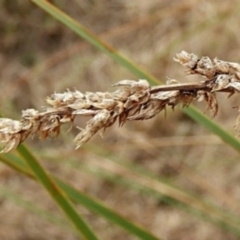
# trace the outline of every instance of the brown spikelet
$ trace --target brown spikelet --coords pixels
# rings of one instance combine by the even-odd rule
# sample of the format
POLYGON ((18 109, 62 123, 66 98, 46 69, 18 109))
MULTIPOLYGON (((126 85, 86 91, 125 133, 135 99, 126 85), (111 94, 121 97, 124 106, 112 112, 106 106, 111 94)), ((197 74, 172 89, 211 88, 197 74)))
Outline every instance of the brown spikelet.
MULTIPOLYGON (((220 92, 227 93, 231 96, 235 93, 240 92, 240 65, 237 63, 223 61, 216 58, 212 60, 208 57, 199 57, 194 54, 183 51, 177 54, 174 60, 186 67, 188 74, 197 74, 203 76, 204 80, 192 83, 181 83, 174 79, 168 79, 165 85, 151 87, 147 81, 142 79, 138 81, 130 80, 122 80, 112 86, 118 88, 113 92, 89 92, 83 93, 77 90, 73 91, 68 90, 63 93, 55 93, 46 99, 49 106, 46 110, 40 112, 34 109, 28 109, 22 112, 22 117, 20 121, 4 118, 0 118, 0 141, 3 145, 3 152, 8 152, 15 148, 29 136, 33 136, 37 135, 43 139, 53 136, 59 136, 61 125, 67 123, 73 124, 74 120, 77 116, 89 116, 90 120, 86 123, 86 127, 79 132, 75 138, 76 148, 78 148, 98 132, 111 126, 117 121, 121 127, 126 121, 150 119, 160 112, 165 111, 168 106, 173 109, 178 105, 185 107, 189 106, 193 100, 202 101, 206 101, 207 109, 211 111, 213 117, 218 113, 218 104, 216 94, 220 92)), ((239 126, 239 116, 235 127, 239 126)))

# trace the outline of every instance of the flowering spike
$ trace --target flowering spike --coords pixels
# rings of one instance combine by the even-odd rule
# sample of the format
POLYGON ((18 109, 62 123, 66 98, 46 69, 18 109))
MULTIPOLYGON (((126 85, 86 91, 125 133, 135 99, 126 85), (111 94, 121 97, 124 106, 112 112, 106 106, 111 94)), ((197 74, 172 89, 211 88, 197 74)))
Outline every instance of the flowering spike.
MULTIPOLYGON (((186 67, 188 74, 197 74, 206 78, 204 80, 192 83, 181 83, 174 79, 168 79, 165 85, 151 87, 147 81, 141 78, 139 81, 129 80, 122 80, 112 86, 119 88, 113 92, 89 92, 83 93, 76 90, 72 91, 68 90, 62 93, 55 93, 46 99, 49 106, 46 110, 40 112, 34 109, 28 109, 22 112, 22 117, 20 121, 4 118, 0 118, 0 141, 3 145, 2 153, 8 152, 15 148, 29 136, 37 135, 43 139, 52 136, 57 136, 60 132, 61 125, 68 123, 73 124, 74 120, 77 116, 87 116, 91 118, 86 122, 86 127, 82 129, 78 128, 79 132, 75 138, 76 148, 87 142, 90 138, 98 132, 111 126, 117 121, 121 127, 127 121, 150 119, 163 110, 165 113, 168 106, 174 110, 175 106, 180 104, 184 107, 188 107, 193 100, 202 101, 206 101, 207 109, 212 112, 214 118, 218 111, 218 103, 215 95, 220 92, 226 92, 231 95, 240 92, 240 65, 237 63, 223 61, 216 58, 212 60, 208 57, 199 57, 192 53, 190 54, 183 50, 182 52, 177 54, 174 60, 186 67)), ((240 125, 240 118, 239 116, 236 125, 240 125)))

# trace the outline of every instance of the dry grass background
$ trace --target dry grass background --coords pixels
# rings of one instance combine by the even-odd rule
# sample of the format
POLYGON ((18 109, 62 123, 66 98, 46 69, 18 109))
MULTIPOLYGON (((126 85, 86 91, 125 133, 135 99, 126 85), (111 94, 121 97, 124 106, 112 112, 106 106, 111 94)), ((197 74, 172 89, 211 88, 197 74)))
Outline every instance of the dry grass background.
MULTIPOLYGON (((134 163, 158 176, 170 180, 180 187, 203 198, 240 215, 239 201, 240 197, 239 185, 240 173, 239 154, 181 112, 177 108, 175 112, 168 111, 166 120, 162 113, 148 121, 128 123, 122 128, 115 126, 105 132, 103 139, 98 135, 82 148, 75 152, 73 142, 74 134, 67 134, 63 130, 59 139, 42 142, 37 139, 27 142, 38 155, 45 166, 63 179, 68 179, 73 185, 98 198, 131 219, 140 222, 154 233, 167 239, 228 239, 233 240, 237 238, 201 219, 166 204, 162 201, 135 190, 131 190, 103 178, 99 178, 97 173, 99 168, 108 169, 113 173, 118 171, 118 165, 111 164, 107 157, 115 156, 123 163, 134 163)), ((185 76, 182 67, 172 61, 172 57, 181 50, 231 61, 240 62, 240 39, 238 34, 240 26, 239 1, 200 1, 155 1, 120 0, 110 1, 62 0, 51 1, 129 57, 138 64, 163 81, 168 77, 184 82, 196 79, 196 77, 185 76)), ((45 97, 56 91, 63 91, 67 88, 83 91, 110 91, 109 86, 122 79, 136 79, 133 75, 102 53, 93 48, 59 23, 27 1, 0 0, 0 99, 2 115, 19 119, 22 109, 33 107, 39 109, 45 105, 45 97)), ((78 239, 75 235, 37 215, 20 204, 15 203, 16 199, 0 191, 0 239, 18 240, 23 239, 78 239)), ((57 217, 62 218, 61 213, 40 186, 1 163, 0 168, 1 186, 42 208, 50 209, 57 217)), ((234 133, 233 128, 237 114, 235 106, 239 106, 238 95, 227 101, 224 97, 218 97, 220 106, 218 115, 215 120, 228 131, 234 133)), ((102 239, 134 239, 121 230, 112 226, 98 217, 80 208, 89 221, 102 239)), ((78 119, 78 125, 84 124, 85 119, 78 119)), ((68 223, 64 220, 63 224, 68 228, 68 223)), ((204 106, 198 106, 204 110, 204 106)))

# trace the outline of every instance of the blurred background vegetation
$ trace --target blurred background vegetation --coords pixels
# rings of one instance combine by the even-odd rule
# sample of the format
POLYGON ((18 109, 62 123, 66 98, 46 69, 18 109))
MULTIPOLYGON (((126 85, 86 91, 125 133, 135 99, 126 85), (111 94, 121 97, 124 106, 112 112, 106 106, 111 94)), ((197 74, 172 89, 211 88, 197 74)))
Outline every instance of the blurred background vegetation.
MULTIPOLYGON (((141 122, 129 122, 121 128, 113 126, 104 133, 104 138, 98 135, 78 150, 74 150, 73 141, 77 128, 67 134, 68 126, 64 127, 60 137, 42 142, 36 138, 26 142, 49 171, 66 180, 78 189, 101 200, 107 205, 131 220, 142 225, 154 234, 165 239, 224 239, 235 240, 239 237, 209 221, 207 216, 203 217, 188 210, 171 199, 156 193, 160 188, 160 183, 171 184, 184 191, 240 217, 240 193, 239 189, 240 172, 239 153, 184 114, 179 108, 174 112, 169 110, 166 119, 162 113, 153 119, 141 122), (145 176, 158 178, 158 182, 145 180, 145 176), (139 186, 142 181, 144 186, 139 186)), ((150 1, 104 0, 60 0, 51 2, 99 36, 163 82, 169 77, 184 82, 201 79, 194 76, 186 76, 182 67, 171 60, 175 54, 182 50, 230 61, 240 62, 240 39, 238 35, 240 26, 239 1, 200 1, 194 0, 180 1, 154 0, 150 1)), ((11 0, 0 0, 0 108, 2 116, 20 119, 22 109, 31 108, 41 109, 45 104, 46 96, 69 89, 77 89, 81 91, 112 91, 111 85, 122 79, 137 79, 134 75, 85 41, 29 1, 11 0)), ((43 189, 36 183, 1 163, 0 168, 1 187, 0 192, 0 239, 18 240, 25 239, 65 239, 74 240, 78 238, 72 230, 70 225, 43 189)), ((101 239, 136 239, 119 228, 114 226, 78 205, 78 210, 82 213, 101 239)), ((219 114, 214 120, 230 133, 235 134, 234 127, 237 112, 234 107, 239 106, 238 95, 228 99, 219 95, 219 114)), ((85 118, 78 118, 75 125, 84 126, 85 118)), ((204 112, 203 103, 196 105, 204 112)))

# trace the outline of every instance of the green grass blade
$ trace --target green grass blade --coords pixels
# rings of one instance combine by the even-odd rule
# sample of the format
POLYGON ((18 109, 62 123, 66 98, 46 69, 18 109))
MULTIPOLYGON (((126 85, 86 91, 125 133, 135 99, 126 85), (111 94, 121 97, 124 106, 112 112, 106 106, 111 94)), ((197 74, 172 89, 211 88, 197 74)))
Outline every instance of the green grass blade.
MULTIPOLYGON (((132 167, 128 167, 121 163, 106 159, 107 163, 103 164, 104 159, 99 162, 95 162, 90 160, 84 163, 84 162, 78 163, 82 170, 85 169, 86 171, 91 173, 95 176, 106 179, 117 184, 120 184, 138 191, 145 193, 149 196, 155 197, 159 198, 165 202, 174 206, 190 212, 207 220, 212 222, 221 228, 233 233, 238 236, 240 236, 240 219, 234 215, 218 207, 211 203, 204 201, 199 198, 188 193, 170 184, 165 181, 158 178, 154 178, 149 176, 148 174, 144 174, 142 169, 140 173, 136 170, 140 168, 132 164, 132 167), (106 169, 103 167, 106 165, 106 169)), ((75 164, 74 169, 78 168, 75 164)))
POLYGON ((26 175, 31 178, 34 178, 34 176, 32 172, 28 167, 26 163, 21 159, 15 155, 11 153, 7 153, 5 154, 1 154, 0 156, 0 160, 10 167, 14 169, 19 172, 20 172, 26 175))
POLYGON ((105 218, 118 225, 125 229, 129 232, 136 236, 137 236, 141 239, 152 240, 161 239, 154 236, 148 232, 149 231, 144 230, 131 221, 131 222, 125 219, 108 208, 102 204, 101 204, 96 200, 92 201, 87 195, 83 194, 75 189, 71 187, 71 189, 67 184, 59 180, 57 181, 59 185, 71 198, 72 199, 78 203, 82 204, 90 210, 94 211, 96 213, 100 214, 105 217, 105 218))
MULTIPOLYGON (((148 194, 161 199, 174 206, 183 208, 185 210, 189 211, 195 215, 201 216, 205 219, 214 223, 221 228, 240 236, 240 230, 238 226, 240 225, 240 218, 226 210, 202 199, 179 188, 165 180, 156 176, 151 172, 134 163, 130 163, 118 158, 114 157, 114 159, 108 157, 112 155, 109 151, 100 148, 95 145, 92 146, 88 145, 86 149, 98 155, 101 161, 93 161, 91 160, 79 162, 73 166, 76 170, 79 165, 81 169, 103 178, 107 179, 117 184, 123 184, 123 185, 148 194)), ((69 162, 70 167, 73 162, 69 162)))
MULTIPOLYGON (((120 184, 123 184, 128 187, 133 188, 138 191, 144 192, 153 197, 159 198, 167 203, 203 217, 205 219, 213 222, 222 228, 224 228, 228 231, 240 236, 240 231, 238 227, 240 224, 240 220, 231 214, 220 209, 212 204, 210 204, 203 202, 198 198, 190 195, 181 190, 174 187, 166 183, 160 179, 156 179, 144 174, 142 168, 131 166, 127 171, 133 171, 135 176, 138 176, 143 180, 127 178, 125 174, 122 178, 119 174, 104 171, 100 169, 98 171, 101 177, 120 184), (117 182, 115 180, 117 175, 117 182)), ((90 210, 104 217, 108 220, 120 226, 141 239, 157 239, 157 238, 133 223, 125 219, 96 200, 78 191, 55 177, 56 184, 68 195, 71 200, 79 204, 81 204, 90 210)), ((30 176, 33 175, 27 166, 23 167, 26 164, 14 156, 10 155, 7 157, 2 157, 0 158, 3 162, 16 169, 30 176)), ((123 163, 117 168, 127 168, 123 163)), ((88 172, 91 168, 88 164, 88 172)), ((96 174, 96 168, 94 168, 94 174, 96 174)), ((74 166, 75 170, 78 166, 74 166)))
MULTIPOLYGON (((65 25, 70 29, 100 50, 107 54, 113 59, 129 70, 139 78, 143 78, 149 81, 153 85, 161 83, 161 81, 157 79, 147 72, 141 69, 133 62, 121 54, 115 49, 111 46, 107 44, 103 41, 96 35, 87 29, 79 23, 57 8, 48 2, 44 0, 31 0, 33 2, 45 11, 65 25)), ((209 118, 203 115, 193 107, 190 106, 189 108, 184 110, 185 113, 202 125, 206 127, 215 134, 221 138, 228 144, 238 151, 240 151, 240 142, 233 137, 229 134, 226 134, 226 132, 209 118)))
POLYGON ((66 215, 70 221, 76 228, 79 234, 85 239, 89 239, 96 240, 98 239, 94 233, 76 211, 72 205, 70 203, 67 197, 57 185, 55 182, 47 173, 41 166, 33 155, 27 148, 22 145, 18 146, 18 151, 25 161, 36 177, 36 178, 43 186, 48 192, 54 200, 63 211, 66 215))
MULTIPOLYGON (((57 178, 54 178, 57 184, 73 202, 80 204, 84 206, 89 210, 103 217, 109 221, 121 227, 133 235, 139 238, 139 239, 154 240, 160 239, 150 233, 145 229, 131 221, 126 219, 109 208, 99 201, 85 194, 78 191, 69 185, 62 181, 57 178)), ((0 160, 11 167, 21 172, 34 179, 35 179, 34 175, 26 164, 20 159, 12 154, 8 154, 6 155, 0 156, 0 160)))
POLYGON ((199 123, 208 129, 216 135, 217 135, 225 142, 231 146, 235 149, 240 152, 240 143, 238 139, 237 139, 226 131, 213 121, 210 120, 207 116, 203 115, 200 111, 193 107, 189 108, 184 108, 183 111, 189 116, 197 122, 199 123))
POLYGON ((30 0, 37 5, 49 14, 58 20, 65 25, 70 29, 97 48, 105 53, 110 56, 111 59, 113 59, 120 64, 128 69, 139 78, 143 78, 148 80, 153 84, 159 83, 159 82, 155 77, 139 68, 137 65, 125 56, 120 53, 114 48, 103 41, 95 34, 90 31, 78 22, 73 19, 63 12, 47 1, 43 0, 30 0))

